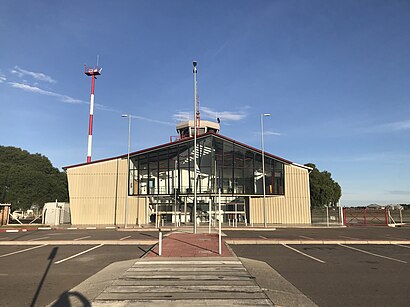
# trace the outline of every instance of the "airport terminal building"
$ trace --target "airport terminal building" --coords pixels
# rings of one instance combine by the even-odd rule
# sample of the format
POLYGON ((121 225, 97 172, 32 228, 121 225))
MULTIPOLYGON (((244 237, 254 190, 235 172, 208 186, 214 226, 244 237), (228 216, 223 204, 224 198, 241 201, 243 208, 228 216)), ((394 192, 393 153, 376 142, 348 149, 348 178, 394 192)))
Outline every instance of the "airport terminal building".
POLYGON ((65 167, 68 177, 71 217, 71 224, 76 225, 109 225, 135 227, 139 226, 164 224, 189 224, 196 220, 197 224, 208 223, 209 219, 213 220, 220 202, 224 223, 246 226, 269 224, 311 224, 309 181, 309 168, 254 148, 219 134, 219 124, 207 121, 200 121, 197 137, 196 158, 194 147, 194 120, 177 124, 178 139, 162 145, 130 153, 129 164, 127 154, 98 161, 65 167), (195 183, 197 199, 196 218, 194 212, 194 197, 195 183), (264 166, 261 160, 264 153, 264 166))

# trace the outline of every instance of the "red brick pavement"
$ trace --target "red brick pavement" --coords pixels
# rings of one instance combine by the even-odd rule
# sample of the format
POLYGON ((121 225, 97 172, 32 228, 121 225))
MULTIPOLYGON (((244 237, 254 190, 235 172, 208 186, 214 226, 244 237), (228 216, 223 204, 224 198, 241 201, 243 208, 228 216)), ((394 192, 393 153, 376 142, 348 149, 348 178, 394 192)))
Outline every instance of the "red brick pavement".
MULTIPOLYGON (((219 256, 218 249, 218 234, 201 234, 179 233, 172 233, 169 235, 164 237, 162 243, 162 257, 230 257, 234 256, 225 244, 222 238, 222 254, 219 256)), ((157 245, 154 249, 149 252, 145 257, 158 257, 159 246, 157 245)))

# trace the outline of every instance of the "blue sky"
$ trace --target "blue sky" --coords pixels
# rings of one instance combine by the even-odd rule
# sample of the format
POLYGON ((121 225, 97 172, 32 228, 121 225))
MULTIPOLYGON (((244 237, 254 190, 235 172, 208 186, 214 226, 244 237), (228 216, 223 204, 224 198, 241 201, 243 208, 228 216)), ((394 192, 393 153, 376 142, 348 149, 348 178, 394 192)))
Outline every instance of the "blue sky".
POLYGON ((85 162, 87 151, 88 119, 91 79, 83 74, 83 64, 95 65, 97 53, 104 73, 96 82, 94 122, 93 161, 127 152, 127 120, 120 117, 123 112, 137 116, 132 122, 132 151, 168 142, 170 135, 174 135, 177 120, 193 113, 192 59, 198 61, 198 93, 200 97, 202 119, 214 119, 216 112, 221 119, 221 134, 260 148, 260 113, 272 113, 271 117, 265 119, 265 147, 267 151, 298 163, 314 163, 322 170, 330 171, 343 190, 342 205, 361 205, 369 203, 410 203, 410 1, 237 1, 187 1, 1 1, 0 6, 0 91, 1 121, 0 144, 18 147, 45 155, 58 167, 85 162))

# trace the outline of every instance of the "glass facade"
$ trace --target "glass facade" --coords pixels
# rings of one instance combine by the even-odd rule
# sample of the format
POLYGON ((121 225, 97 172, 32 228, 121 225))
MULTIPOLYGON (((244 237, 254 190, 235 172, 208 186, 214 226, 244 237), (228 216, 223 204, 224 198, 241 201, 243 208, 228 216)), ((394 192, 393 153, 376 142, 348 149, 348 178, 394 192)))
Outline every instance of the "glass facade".
MULTIPOLYGON (((186 195, 193 194, 194 188, 194 172, 197 172, 197 194, 216 194, 220 185, 222 194, 243 195, 263 195, 263 178, 262 157, 260 152, 221 138, 215 135, 208 135, 197 139, 197 160, 195 165, 193 140, 171 144, 165 147, 131 156, 130 171, 130 195, 186 195)), ((265 190, 267 195, 284 195, 284 162, 265 156, 265 190)))

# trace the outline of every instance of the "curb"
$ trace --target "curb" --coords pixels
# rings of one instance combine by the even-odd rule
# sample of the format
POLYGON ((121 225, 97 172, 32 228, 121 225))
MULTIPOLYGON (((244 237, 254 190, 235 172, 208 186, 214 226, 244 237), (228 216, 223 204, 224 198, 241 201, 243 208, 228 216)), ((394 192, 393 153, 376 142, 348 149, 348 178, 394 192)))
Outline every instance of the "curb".
POLYGON ((41 241, 37 240, 35 241, 0 241, 0 246, 8 246, 15 245, 26 246, 49 245, 97 245, 101 244, 106 245, 153 245, 158 243, 158 240, 122 240, 124 241, 116 240, 78 240, 76 241, 72 240, 62 241, 54 240, 56 241, 50 240, 43 240, 41 241))
POLYGON ((293 245, 336 245, 340 244, 355 245, 389 245, 406 244, 410 244, 410 240, 272 240, 246 239, 225 239, 225 243, 233 245, 280 245, 284 244, 293 245))

